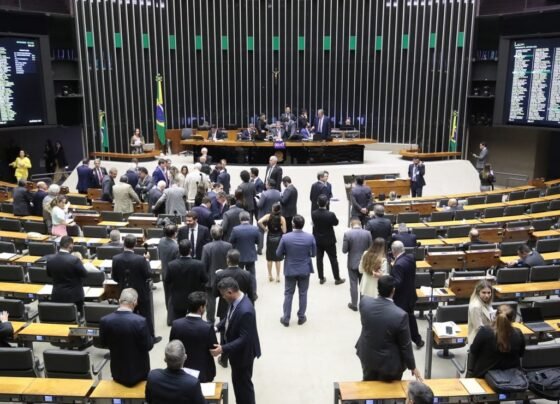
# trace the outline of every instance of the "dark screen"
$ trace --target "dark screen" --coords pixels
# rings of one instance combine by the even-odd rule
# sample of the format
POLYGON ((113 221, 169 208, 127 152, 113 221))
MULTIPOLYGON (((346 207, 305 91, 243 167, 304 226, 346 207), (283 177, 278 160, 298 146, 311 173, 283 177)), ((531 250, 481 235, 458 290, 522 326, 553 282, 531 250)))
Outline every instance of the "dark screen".
POLYGON ((44 92, 42 78, 42 66, 40 58, 41 52, 39 38, 29 38, 0 36, 0 127, 36 125, 45 124, 44 92))

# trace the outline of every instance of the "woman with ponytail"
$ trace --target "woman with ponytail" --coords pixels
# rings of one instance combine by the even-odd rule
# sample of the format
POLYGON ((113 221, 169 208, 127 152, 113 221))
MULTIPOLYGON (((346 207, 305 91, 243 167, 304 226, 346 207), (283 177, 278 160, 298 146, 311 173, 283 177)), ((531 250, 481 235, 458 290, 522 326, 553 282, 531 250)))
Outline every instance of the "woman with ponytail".
POLYGON ((496 369, 504 369, 519 368, 521 359, 525 350, 525 341, 521 331, 512 325, 515 319, 516 314, 510 305, 500 305, 497 311, 495 319, 492 326, 485 326, 481 327, 470 347, 470 354, 472 357, 472 374, 468 377, 483 377, 489 370, 496 369))

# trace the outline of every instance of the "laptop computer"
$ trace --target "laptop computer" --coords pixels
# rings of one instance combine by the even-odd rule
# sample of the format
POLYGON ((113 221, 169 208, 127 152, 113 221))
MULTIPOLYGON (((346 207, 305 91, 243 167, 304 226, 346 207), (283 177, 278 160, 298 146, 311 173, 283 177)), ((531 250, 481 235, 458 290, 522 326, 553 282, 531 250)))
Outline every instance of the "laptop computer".
POLYGON ((541 308, 537 307, 531 308, 521 308, 520 310, 523 322, 526 327, 535 332, 544 332, 555 331, 555 329, 551 326, 545 322, 542 313, 541 308))

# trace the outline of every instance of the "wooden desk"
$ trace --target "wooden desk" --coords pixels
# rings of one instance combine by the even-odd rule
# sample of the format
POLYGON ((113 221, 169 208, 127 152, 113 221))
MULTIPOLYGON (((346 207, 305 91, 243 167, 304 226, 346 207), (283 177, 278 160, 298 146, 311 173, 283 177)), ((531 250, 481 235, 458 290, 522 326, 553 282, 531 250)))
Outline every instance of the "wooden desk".
POLYGON ((495 282, 495 277, 488 275, 486 276, 464 277, 450 277, 448 283, 448 288, 455 294, 457 298, 470 298, 477 284, 482 280, 486 280, 492 284, 496 283, 495 282))
POLYGON ((30 216, 32 215, 26 216, 16 216, 12 213, 4 212, 0 212, 0 218, 14 219, 15 220, 26 221, 43 222, 43 217, 41 216, 30 216))
POLYGON ((8 402, 17 401, 22 401, 23 392, 27 389, 27 387, 36 379, 28 377, 0 377, 0 400, 8 402))
POLYGON ((498 298, 511 298, 518 299, 526 297, 546 296, 555 295, 560 295, 560 281, 552 281, 550 282, 533 282, 516 284, 494 285, 493 288, 495 292, 495 296, 498 298))
POLYGON ((479 224, 482 222, 478 219, 470 219, 466 220, 460 220, 446 221, 426 222, 426 226, 431 227, 442 227, 463 226, 468 225, 472 226, 473 225, 479 224))
POLYGON ((152 228, 156 226, 157 218, 155 217, 130 216, 129 216, 128 219, 128 227, 144 228, 144 229, 148 228, 152 228))
POLYGON ((545 185, 548 187, 551 187, 555 185, 560 184, 560 179, 557 179, 553 180, 545 181, 545 185))
POLYGON ((499 207, 503 207, 507 206, 505 203, 501 202, 499 203, 477 204, 473 205, 465 205, 463 206, 464 210, 483 210, 489 208, 499 207))
POLYGON ((45 285, 40 284, 18 283, 4 282, 0 282, 0 296, 19 298, 28 298, 35 299, 38 295, 38 294, 45 285))
MULTIPOLYGON (((433 331, 434 341, 437 345, 444 344, 455 344, 460 343, 467 342, 468 334, 468 324, 457 324, 459 331, 452 336, 440 336, 436 334, 435 330, 433 331)), ((525 337, 525 338, 529 338, 535 334, 533 331, 528 328, 523 324, 518 322, 513 322, 512 326, 520 330, 525 337)))
MULTIPOLYGON (((455 379, 428 379, 424 380, 424 383, 429 386, 432 390, 434 394, 434 398, 437 398, 437 402, 444 401, 449 401, 447 399, 453 398, 458 399, 462 397, 466 399, 470 398, 470 395, 461 382, 461 379, 453 378, 455 379)), ((408 387, 408 381, 402 381, 403 386, 403 390, 407 391, 408 387)))
POLYGON ((543 231, 534 231, 532 234, 533 237, 538 239, 551 237, 555 237, 560 236, 560 230, 545 230, 543 231))
MULTIPOLYGON (((417 299, 417 303, 426 303, 431 301, 436 302, 446 302, 455 300, 455 295, 450 289, 446 288, 442 288, 440 289, 445 289, 446 293, 444 294, 434 294, 433 299, 431 299, 431 296, 424 293, 419 287, 416 291, 417 299)), ((435 288, 434 293, 436 289, 437 291, 441 288, 435 288)))
POLYGON ((525 242, 530 239, 534 230, 533 226, 526 226, 524 227, 509 227, 505 228, 503 236, 503 241, 506 242, 521 241, 525 242))
POLYGON ((479 239, 488 243, 501 243, 503 239, 504 231, 502 227, 497 226, 490 228, 481 228, 477 229, 479 233, 479 239))
POLYGON ((490 218, 484 218, 479 220, 483 223, 501 223, 513 221, 528 220, 531 218, 530 215, 515 215, 513 216, 506 216, 490 218))
POLYGON ((464 267, 466 269, 477 269, 481 268, 488 269, 486 268, 497 266, 500 262, 501 250, 497 249, 492 249, 490 245, 488 250, 469 250, 465 252, 464 267))
POLYGON ((69 337, 69 328, 78 326, 75 324, 71 325, 63 324, 39 323, 31 323, 21 330, 15 335, 15 339, 19 341, 24 341, 31 342, 35 341, 40 342, 65 342, 72 338, 80 338, 78 337, 69 337))
POLYGON ((32 264, 43 258, 43 256, 39 256, 23 255, 25 256, 21 256, 15 260, 16 263, 21 264, 32 264))
POLYGON ((92 210, 93 208, 93 206, 89 205, 76 205, 70 204, 69 207, 69 209, 74 210, 92 210))
POLYGON ((338 404, 340 399, 341 404, 349 404, 358 401, 362 401, 371 399, 380 400, 404 400, 406 397, 406 393, 402 385, 401 381, 393 381, 389 382, 377 381, 362 381, 360 382, 339 382, 334 384, 335 394, 334 399, 335 399, 334 403, 338 404))
POLYGON ((47 378, 35 378, 23 392, 24 399, 28 401, 35 402, 39 401, 44 402, 67 402, 72 403, 77 400, 85 399, 93 385, 94 380, 80 379, 69 379, 47 378))
POLYGON ((89 246, 93 246, 102 245, 106 244, 110 242, 110 238, 102 238, 82 237, 73 237, 74 243, 83 243, 89 246))
POLYGON ((528 205, 539 202, 546 202, 547 200, 541 197, 536 197, 538 198, 530 198, 512 201, 509 201, 505 202, 506 207, 507 206, 511 206, 528 205))
POLYGON ((528 214, 527 217, 531 219, 550 218, 555 217, 559 217, 560 215, 560 210, 555 210, 553 211, 548 211, 536 213, 528 214))
MULTIPOLYGON (((551 252, 549 253, 543 253, 541 254, 542 258, 546 261, 560 260, 560 252, 551 252)), ((517 256, 502 256, 499 260, 504 264, 509 264, 507 263, 514 261, 516 261, 520 258, 517 256)))
POLYGON ((421 270, 423 271, 428 270, 432 267, 430 265, 427 261, 423 260, 419 260, 421 261, 416 261, 416 264, 417 270, 421 270))
POLYGON ((421 246, 441 246, 445 245, 444 241, 440 239, 419 239, 418 242, 419 242, 421 246))
POLYGON ((98 223, 99 226, 118 227, 125 227, 128 225, 128 221, 118 222, 120 221, 102 221, 98 223))
MULTIPOLYGON (((416 228, 423 228, 427 227, 426 223, 424 222, 419 222, 415 223, 406 223, 407 228, 411 228, 409 229, 416 228)), ((394 227, 394 229, 398 229, 399 224, 395 224, 394 227)))
POLYGON ((470 241, 470 238, 468 237, 459 237, 457 238, 445 238, 441 239, 445 245, 458 245, 466 243, 470 241))
POLYGON ((35 237, 29 237, 27 233, 23 232, 1 231, 0 232, 0 238, 11 239, 23 240, 40 241, 45 241, 51 238, 51 236, 49 235, 39 235, 35 237))

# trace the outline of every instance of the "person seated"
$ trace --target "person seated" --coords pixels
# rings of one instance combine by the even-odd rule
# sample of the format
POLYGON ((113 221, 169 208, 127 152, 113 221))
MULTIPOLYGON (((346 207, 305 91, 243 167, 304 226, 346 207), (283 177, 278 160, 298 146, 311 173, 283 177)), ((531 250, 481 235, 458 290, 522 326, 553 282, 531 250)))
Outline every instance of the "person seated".
POLYGON ((212 140, 214 141, 221 140, 227 138, 227 134, 222 131, 218 129, 216 125, 212 125, 208 133, 208 140, 212 140))
POLYGON ((267 123, 266 114, 262 113, 256 123, 256 133, 254 137, 254 140, 259 141, 265 141, 268 135, 268 128, 267 123))
POLYGON ((8 348, 12 346, 8 343, 13 337, 14 330, 12 325, 9 319, 9 313, 6 311, 2 311, 0 314, 0 347, 8 348))
POLYGON ((469 232, 469 242, 464 243, 460 245, 460 249, 464 251, 465 251, 469 250, 472 245, 488 244, 487 242, 479 239, 479 232, 476 228, 472 228, 469 232))
POLYGON ((141 133, 139 128, 136 128, 131 138, 131 153, 134 154, 138 154, 143 152, 144 139, 141 133))
POLYGON ((470 346, 470 355, 473 355, 468 362, 473 364, 472 369, 469 369, 467 377, 483 378, 489 370, 497 369, 502 370, 521 367, 521 360, 525 351, 525 340, 521 331, 511 325, 515 320, 516 312, 508 305, 500 305, 496 313, 496 317, 491 326, 483 326, 479 330, 470 346))
POLYGON ((484 326, 490 326, 494 317, 495 311, 492 307, 492 284, 486 280, 483 279, 477 283, 470 298, 468 310, 468 339, 469 343, 473 342, 479 329, 484 326))
POLYGON ((413 380, 408 383, 407 394, 407 404, 430 404, 434 403, 434 394, 431 388, 427 385, 419 381, 413 380))
POLYGON ((340 129, 346 131, 350 131, 355 129, 351 119, 350 117, 347 117, 343 124, 341 125, 340 129))
POLYGON ((248 127, 241 132, 239 136, 239 140, 248 141, 254 139, 256 132, 255 125, 251 122, 248 127))
POLYGON ((109 235, 110 241, 107 245, 109 246, 118 247, 123 247, 123 245, 120 231, 116 229, 112 229, 109 235))
POLYGON ((401 203, 401 201, 399 197, 396 192, 397 191, 390 191, 388 197, 384 202, 385 205, 396 204, 401 203))
POLYGON ((528 245, 524 244, 519 247, 517 251, 519 259, 508 263, 508 267, 529 267, 545 265, 545 262, 543 258, 540 253, 535 250, 531 249, 528 245))
POLYGON ((463 210, 463 206, 458 204, 458 203, 457 199, 453 198, 450 198, 448 201, 447 207, 445 209, 446 211, 450 211, 454 212, 456 211, 463 210))

